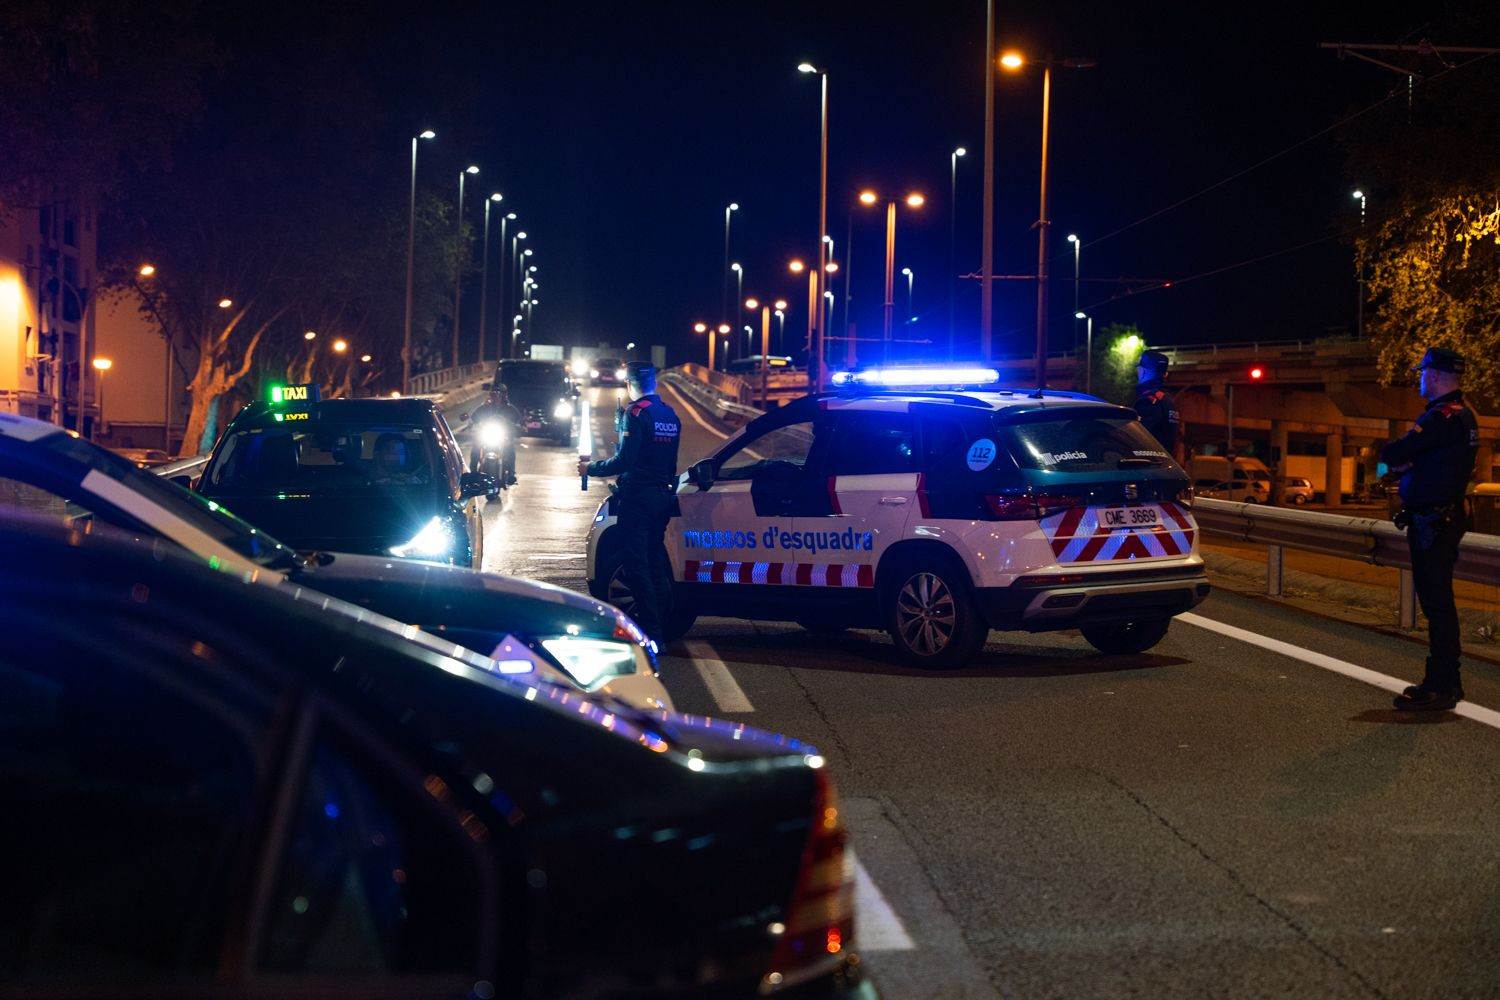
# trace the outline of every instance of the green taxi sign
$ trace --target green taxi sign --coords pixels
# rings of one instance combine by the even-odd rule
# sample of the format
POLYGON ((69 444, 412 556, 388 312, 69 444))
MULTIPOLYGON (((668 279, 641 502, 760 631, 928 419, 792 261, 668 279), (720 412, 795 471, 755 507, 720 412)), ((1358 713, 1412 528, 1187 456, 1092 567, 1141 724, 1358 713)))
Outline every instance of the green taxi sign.
POLYGON ((307 402, 316 401, 318 395, 316 386, 309 384, 297 384, 299 385, 273 386, 270 390, 270 402, 275 405, 298 402, 307 402))

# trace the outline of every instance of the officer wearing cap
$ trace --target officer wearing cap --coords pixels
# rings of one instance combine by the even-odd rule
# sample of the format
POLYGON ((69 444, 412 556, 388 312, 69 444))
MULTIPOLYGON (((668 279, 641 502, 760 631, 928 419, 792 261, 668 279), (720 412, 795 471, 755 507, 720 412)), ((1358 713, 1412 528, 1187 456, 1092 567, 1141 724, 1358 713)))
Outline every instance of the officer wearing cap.
POLYGON ((1429 651, 1422 683, 1406 688, 1393 702, 1398 710, 1448 711, 1461 699, 1459 622, 1453 592, 1453 572, 1465 526, 1464 496, 1473 472, 1478 446, 1478 424, 1474 413, 1465 404, 1458 385, 1465 366, 1462 356, 1449 349, 1429 348, 1414 370, 1419 372, 1419 391, 1429 404, 1408 434, 1383 446, 1379 457, 1400 479, 1401 511, 1394 520, 1407 531, 1415 589, 1422 609, 1428 620, 1429 651))
POLYGON ((1168 357, 1160 351, 1144 351, 1137 362, 1138 394, 1134 405, 1143 424, 1157 439, 1168 453, 1175 456, 1181 421, 1175 398, 1163 388, 1163 383, 1168 367, 1168 357))
POLYGON ((622 535, 624 572, 635 602, 631 613, 646 634, 661 644, 671 604, 672 575, 663 542, 667 524, 675 508, 678 450, 681 427, 677 413, 656 394, 656 368, 648 362, 634 361, 627 363, 627 388, 632 401, 625 413, 616 453, 609 459, 594 461, 579 457, 578 474, 603 477, 618 476, 618 528, 622 535))

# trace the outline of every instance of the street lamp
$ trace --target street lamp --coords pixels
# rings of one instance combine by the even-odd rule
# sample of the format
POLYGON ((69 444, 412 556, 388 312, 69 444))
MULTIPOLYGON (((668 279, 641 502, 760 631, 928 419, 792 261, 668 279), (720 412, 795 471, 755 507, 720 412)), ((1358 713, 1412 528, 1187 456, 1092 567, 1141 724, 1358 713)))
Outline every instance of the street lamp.
POLYGON ((342 354, 348 349, 348 344, 344 339, 340 338, 335 340, 331 346, 334 352, 342 354))
POLYGON ((915 315, 913 309, 913 293, 914 273, 911 268, 907 267, 902 269, 901 273, 907 278, 908 286, 908 308, 907 312, 908 318, 907 323, 909 324, 915 321, 915 315))
POLYGON ((778 321, 777 338, 777 355, 784 355, 784 326, 788 304, 786 300, 779 299, 774 302, 775 315, 778 321))
POLYGON ((966 156, 967 150, 961 146, 954 149, 950 155, 950 264, 948 278, 948 297, 949 301, 948 320, 948 359, 952 361, 955 351, 956 258, 956 167, 958 158, 966 156))
POLYGON ((473 164, 460 171, 459 178, 457 213, 457 225, 455 249, 455 288, 453 318, 453 367, 459 367, 459 345, 461 290, 461 281, 463 265, 463 249, 462 240, 464 188, 466 175, 479 174, 479 168, 473 164))
POLYGON ((714 367, 714 348, 715 336, 709 332, 709 328, 707 324, 701 321, 694 324, 693 329, 696 334, 707 334, 708 364, 709 371, 712 371, 714 367))
POLYGON ((411 338, 415 227, 415 196, 418 140, 423 139, 432 140, 436 134, 431 130, 425 130, 412 138, 411 173, 409 207, 409 232, 406 277, 404 334, 402 354, 403 363, 402 384, 402 393, 408 392, 411 374, 411 338))
MULTIPOLYGON (((1362 250, 1358 268, 1357 339, 1363 340, 1363 323, 1365 274, 1363 254, 1362 250)), ((1362 190, 1356 190, 1352 192, 1352 197, 1360 203, 1360 230, 1362 239, 1366 220, 1367 196, 1362 190)))
POLYGON ((1086 374, 1085 393, 1091 394, 1092 346, 1092 317, 1081 311, 1075 311, 1075 320, 1081 319, 1086 320, 1087 328, 1085 361, 1086 367, 1086 374))
MULTIPOLYGON (((731 263, 731 270, 736 274, 736 293, 737 303, 742 299, 743 293, 743 267, 738 261, 731 263)), ((743 308, 742 304, 737 304, 736 326, 742 324, 743 320, 743 308)), ((729 360, 728 354, 725 355, 726 367, 729 360)))
MULTIPOLYGON (((888 362, 892 332, 892 315, 893 311, 896 207, 896 200, 890 200, 887 204, 887 223, 884 312, 882 360, 888 362)), ((909 195, 904 199, 908 207, 915 208, 922 206, 926 200, 922 195, 914 193, 909 195)), ((867 206, 875 204, 880 198, 872 191, 863 191, 859 197, 860 202, 867 206)))
POLYGON ((107 424, 105 420, 104 381, 104 375, 112 366, 112 360, 107 358, 95 357, 91 364, 97 372, 99 424, 98 434, 107 434, 107 424))
MULTIPOLYGON (((1054 63, 1067 68, 1087 68, 1096 65, 1092 59, 1070 58, 1059 60, 1047 59, 1029 61, 1041 63, 1044 68, 1042 114, 1039 218, 1036 226, 1038 233, 1036 359, 1037 383, 1039 389, 1045 386, 1047 334, 1046 330, 1047 250, 1047 238, 1050 221, 1048 217, 1048 161, 1050 118, 1050 72, 1054 63)), ((1003 55, 1000 61, 1002 66, 1016 72, 1028 62, 1019 53, 1011 52, 1003 55)))
POLYGON ((489 239, 489 222, 491 205, 503 201, 503 195, 497 192, 491 194, 485 203, 483 237, 481 288, 481 307, 478 344, 478 360, 482 360, 485 347, 485 337, 487 310, 488 251, 489 239))
MULTIPOLYGON (((717 331, 718 335, 724 337, 724 356, 727 369, 728 349, 729 342, 728 336, 731 332, 731 326, 726 322, 719 325, 717 331)), ((711 333, 710 338, 710 357, 712 362, 713 354, 713 342, 716 339, 711 333)), ((711 362, 710 369, 714 368, 711 362)))
POLYGON ((727 321, 727 309, 729 274, 730 226, 732 213, 739 210, 738 202, 732 202, 725 208, 724 247, 723 292, 721 307, 721 322, 727 321))
POLYGON ((304 333, 304 339, 308 341, 316 339, 317 335, 315 331, 309 330, 304 333))
MULTIPOLYGON (((499 307, 497 316, 507 310, 506 292, 509 267, 506 258, 506 231, 508 222, 517 218, 516 213, 510 212, 501 217, 500 254, 501 258, 500 269, 499 307)), ((497 331, 497 356, 505 354, 507 345, 503 342, 503 335, 497 331)))
MULTIPOLYGON (((825 262, 823 237, 826 233, 828 119, 828 75, 826 70, 804 61, 797 67, 799 72, 819 75, 820 81, 821 102, 820 133, 819 214, 818 221, 819 259, 814 278, 816 289, 814 303, 822 302, 822 294, 825 289, 823 266, 825 262)), ((825 381, 823 360, 825 356, 824 327, 821 308, 813 308, 816 315, 813 337, 815 343, 809 357, 809 388, 814 391, 821 389, 825 381)))
MULTIPOLYGON (((1075 320, 1078 316, 1080 309, 1079 294, 1081 241, 1077 235, 1070 233, 1067 237, 1067 241, 1073 245, 1075 261, 1074 306, 1075 320)), ((1075 323, 1073 345, 1076 350, 1076 321, 1075 323)))
POLYGON ((139 267, 138 272, 140 276, 149 277, 156 273, 156 268, 150 264, 144 264, 139 267))

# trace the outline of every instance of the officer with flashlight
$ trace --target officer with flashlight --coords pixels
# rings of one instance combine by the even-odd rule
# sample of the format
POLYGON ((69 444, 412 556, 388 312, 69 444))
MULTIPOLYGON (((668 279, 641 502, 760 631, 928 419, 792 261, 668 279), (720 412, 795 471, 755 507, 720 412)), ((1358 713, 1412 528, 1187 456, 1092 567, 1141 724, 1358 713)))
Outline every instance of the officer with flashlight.
POLYGON ((664 638, 664 627, 671 610, 672 576, 664 544, 665 530, 676 506, 677 463, 682 424, 674 410, 656 394, 657 371, 650 362, 630 361, 626 367, 628 393, 632 401, 625 413, 615 456, 591 462, 585 455, 578 458, 579 476, 618 476, 618 528, 621 534, 625 580, 635 601, 630 613, 645 632, 660 645, 664 638))

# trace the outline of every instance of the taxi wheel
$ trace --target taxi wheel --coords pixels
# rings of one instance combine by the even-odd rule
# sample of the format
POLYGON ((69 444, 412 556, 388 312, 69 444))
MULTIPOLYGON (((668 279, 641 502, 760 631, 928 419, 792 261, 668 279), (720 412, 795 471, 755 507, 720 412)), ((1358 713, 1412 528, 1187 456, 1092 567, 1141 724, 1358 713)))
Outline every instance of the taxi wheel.
POLYGON ((951 669, 967 664, 981 648, 988 634, 988 628, 975 607, 962 571, 950 563, 897 565, 893 582, 884 592, 887 631, 905 661, 929 669, 951 669))
POLYGON ((1099 651, 1108 654, 1134 654, 1144 652, 1153 647, 1165 637, 1170 625, 1170 618, 1159 618, 1083 627, 1080 630, 1085 639, 1099 651))

